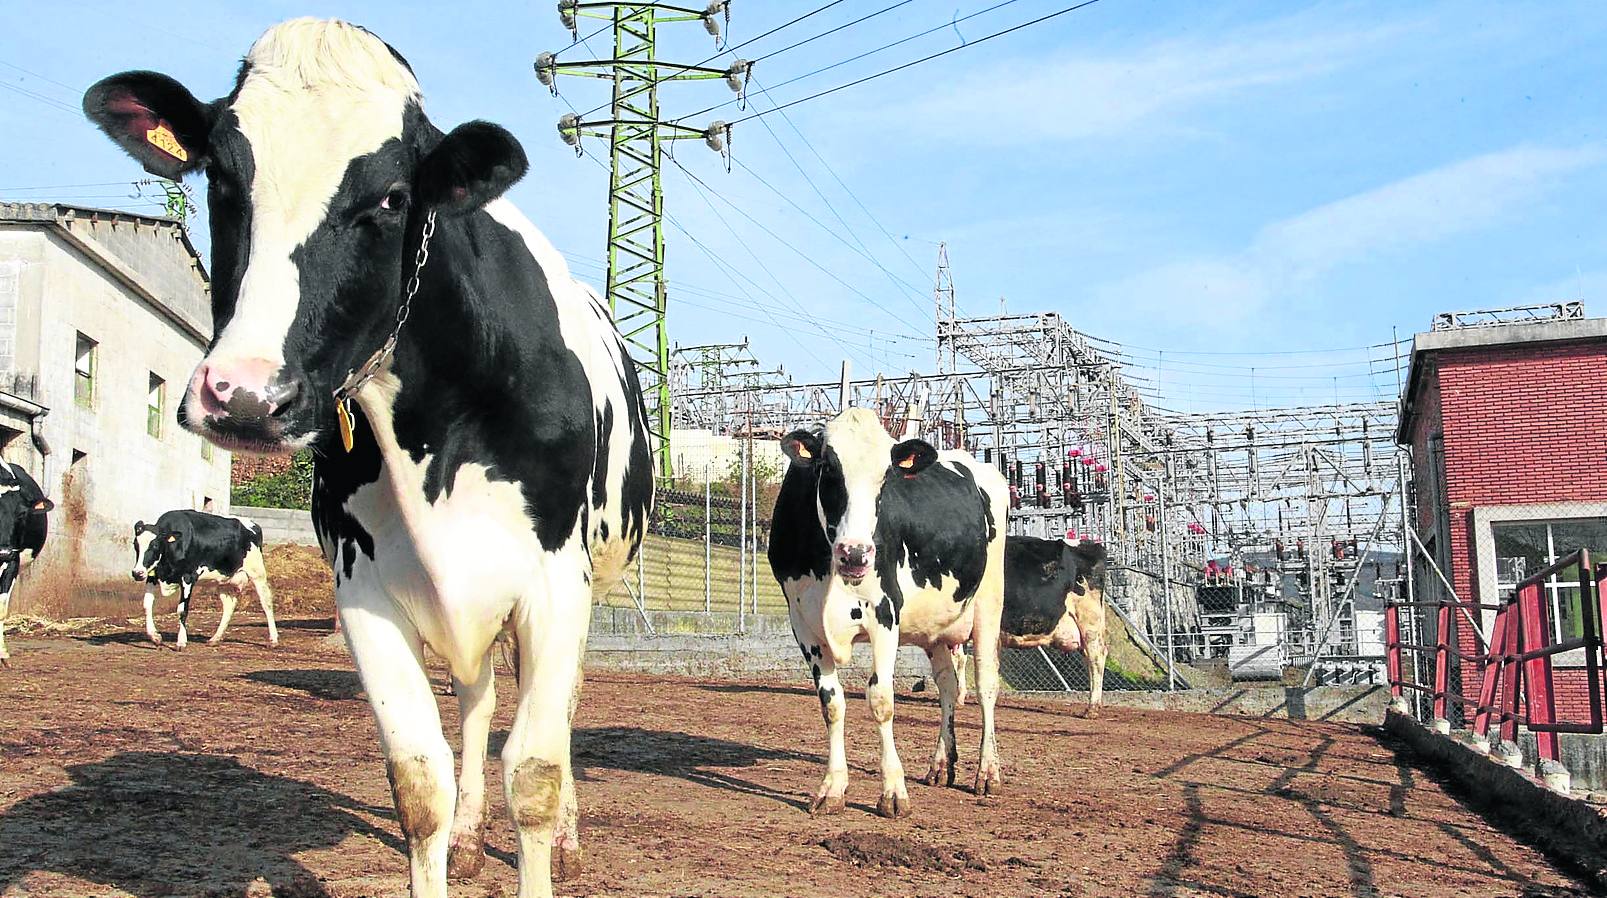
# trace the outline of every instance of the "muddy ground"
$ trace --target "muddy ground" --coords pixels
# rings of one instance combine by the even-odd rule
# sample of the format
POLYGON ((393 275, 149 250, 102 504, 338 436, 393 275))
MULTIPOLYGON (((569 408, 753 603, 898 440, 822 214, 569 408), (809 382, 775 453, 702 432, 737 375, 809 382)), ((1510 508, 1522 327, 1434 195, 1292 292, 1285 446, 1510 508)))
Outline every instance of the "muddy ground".
MULTIPOLYGON (((1367 728, 1113 709, 1091 722, 1055 703, 1010 699, 1000 711, 1006 792, 980 802, 964 789, 909 785, 915 813, 897 822, 875 817, 877 740, 862 700, 849 703, 850 807, 835 818, 812 818, 803 810, 823 771, 823 735, 816 699, 799 684, 716 683, 597 674, 590 677, 575 727, 586 871, 559 891, 579 895, 752 895, 1541 896, 1590 894, 1584 885, 1474 813, 1367 728)), ((13 668, 0 672, 0 896, 405 896, 405 861, 368 707, 343 651, 325 642, 327 618, 282 621, 283 646, 268 649, 260 614, 244 604, 224 645, 157 650, 124 622, 12 640, 13 668)), ((514 843, 498 788, 492 787, 487 838, 490 858, 478 880, 453 884, 453 896, 512 896, 514 843)), ((922 772, 936 733, 937 707, 925 696, 899 696, 898 744, 913 778, 922 772)), ((978 710, 967 704, 961 723, 963 773, 974 771, 978 710)), ((502 676, 494 747, 511 716, 511 681, 502 676)), ((191 619, 203 635, 216 622, 204 605, 191 619)), ((455 729, 455 700, 441 696, 442 717, 455 729)))

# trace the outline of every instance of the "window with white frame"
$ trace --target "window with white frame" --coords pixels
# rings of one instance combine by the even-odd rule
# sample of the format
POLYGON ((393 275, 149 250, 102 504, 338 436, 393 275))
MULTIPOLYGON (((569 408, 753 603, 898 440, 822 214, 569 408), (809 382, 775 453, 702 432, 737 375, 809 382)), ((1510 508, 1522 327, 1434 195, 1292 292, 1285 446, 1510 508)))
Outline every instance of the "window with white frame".
POLYGON ((95 380, 97 372, 98 343, 80 332, 76 336, 74 374, 74 395, 76 403, 85 408, 92 408, 95 398, 95 380))
MULTIPOLYGON (((1593 562, 1607 559, 1607 518, 1591 517, 1522 521, 1492 522, 1491 527, 1495 547, 1496 575, 1498 594, 1502 601, 1512 595, 1520 581, 1554 563, 1560 558, 1582 548, 1590 550, 1593 562)), ((1551 602, 1552 638, 1558 641, 1584 636, 1584 621, 1578 569, 1575 564, 1548 577, 1544 587, 1551 602)))
POLYGON ((150 373, 148 383, 147 406, 147 431, 150 436, 160 438, 162 434, 162 422, 165 405, 165 381, 154 373, 150 373))

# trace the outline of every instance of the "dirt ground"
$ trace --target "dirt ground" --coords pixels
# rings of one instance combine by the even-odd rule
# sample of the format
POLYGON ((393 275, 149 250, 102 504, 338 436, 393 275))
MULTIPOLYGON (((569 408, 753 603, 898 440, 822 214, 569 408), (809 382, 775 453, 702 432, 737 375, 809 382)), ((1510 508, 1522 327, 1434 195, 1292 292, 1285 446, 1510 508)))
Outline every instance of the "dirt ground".
MULTIPOLYGON (((849 703, 850 807, 837 817, 812 818, 803 810, 823 771, 823 734, 815 697, 799 684, 724 683, 596 674, 589 677, 575 728, 586 871, 559 891, 579 895, 742 895, 1553 896, 1590 894, 1585 885, 1463 806, 1438 781, 1360 727, 1112 709, 1092 722, 1053 702, 1011 699, 999 711, 1006 792, 980 802, 966 790, 909 784, 915 812, 899 822, 875 817, 877 745, 863 701, 849 703)), ((405 896, 406 865, 368 707, 343 651, 325 643, 327 618, 282 621, 283 646, 268 649, 260 614, 243 605, 224 645, 177 652, 144 644, 137 623, 13 639, 13 668, 0 672, 0 896, 405 896)), ((511 896, 515 888, 514 846, 492 763, 487 841, 490 858, 478 880, 453 884, 453 896, 511 896)), ((925 696, 899 696, 898 747, 913 778, 923 772, 936 734, 937 707, 925 696)), ((968 703, 961 718, 963 781, 974 769, 979 712, 968 703)), ((511 680, 503 676, 492 744, 497 750, 511 714, 511 680)), ((191 617, 199 634, 216 623, 205 605, 191 617)), ((442 717, 455 731, 456 701, 442 695, 442 717)))

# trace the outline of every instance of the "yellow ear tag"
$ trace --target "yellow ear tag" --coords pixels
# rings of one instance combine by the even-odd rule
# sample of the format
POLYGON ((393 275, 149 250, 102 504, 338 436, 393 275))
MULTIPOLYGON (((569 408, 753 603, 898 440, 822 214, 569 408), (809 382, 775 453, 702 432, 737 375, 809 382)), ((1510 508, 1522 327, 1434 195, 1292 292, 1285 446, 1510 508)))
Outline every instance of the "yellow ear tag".
POLYGON ((345 451, 349 453, 352 449, 354 444, 353 421, 345 401, 341 401, 336 404, 336 412, 341 440, 345 451))
POLYGON ((167 542, 171 543, 176 542, 176 536, 171 535, 167 538, 167 542))
POLYGON ((172 156, 180 161, 188 161, 189 155, 187 151, 178 140, 166 123, 159 123, 156 127, 146 131, 146 138, 148 143, 172 156))
POLYGON ((907 469, 912 469, 915 462, 915 455, 911 453, 911 455, 897 463, 900 468, 907 469))

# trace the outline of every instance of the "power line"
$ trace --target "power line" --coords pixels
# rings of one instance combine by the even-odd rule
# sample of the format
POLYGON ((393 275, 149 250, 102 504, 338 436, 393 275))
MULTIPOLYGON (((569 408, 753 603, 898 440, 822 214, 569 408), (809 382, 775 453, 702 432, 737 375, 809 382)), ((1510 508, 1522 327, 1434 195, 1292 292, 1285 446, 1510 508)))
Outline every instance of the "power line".
MULTIPOLYGON (((849 196, 864 214, 912 266, 924 275, 926 271, 903 247, 869 209, 823 156, 788 114, 783 110, 782 117, 804 145, 844 192, 849 196)), ((769 90, 750 77, 772 106, 778 105, 770 95, 769 90)))
POLYGON ((784 53, 866 21, 908 4, 911 0, 900 0, 900 1, 856 19, 764 55, 756 58, 753 62, 759 62, 784 53))
POLYGON ((1059 17, 1092 5, 1101 0, 1082 0, 1084 1, 1037 18, 907 63, 869 75, 841 85, 782 104, 769 110, 754 113, 736 120, 730 124, 737 124, 813 100, 911 68, 958 51, 979 45, 988 41, 1059 17))
POLYGON ((76 119, 82 115, 81 110, 75 108, 46 95, 35 92, 6 81, 0 81, 0 88, 5 88, 26 97, 33 99, 59 111, 65 112, 76 119))
POLYGON ((851 292, 863 299, 872 306, 895 320, 904 320, 861 290, 843 279, 826 267, 782 238, 771 229, 721 194, 715 191, 671 155, 669 160, 700 189, 713 195, 779 243, 784 246, 851 292))
MULTIPOLYGON (((779 83, 775 87, 780 88, 885 51, 903 44, 955 26, 970 19, 987 14, 1003 7, 1011 5, 1020 0, 1006 0, 962 17, 956 18, 916 33, 814 70, 779 83)), ((733 99, 715 105, 683 117, 677 121, 702 115, 738 101, 733 99)))

